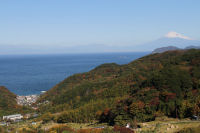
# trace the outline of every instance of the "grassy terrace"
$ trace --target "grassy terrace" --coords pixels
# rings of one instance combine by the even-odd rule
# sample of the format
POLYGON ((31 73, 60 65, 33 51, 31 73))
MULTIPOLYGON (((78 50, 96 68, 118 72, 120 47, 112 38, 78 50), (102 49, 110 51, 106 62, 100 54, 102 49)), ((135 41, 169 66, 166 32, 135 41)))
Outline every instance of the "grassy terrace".
MULTIPOLYGON (((96 133, 98 131, 98 133, 102 133, 98 130, 103 130, 101 129, 97 129, 100 127, 104 127, 110 130, 112 130, 114 127, 108 125, 104 123, 103 124, 93 123, 70 123, 60 124, 52 122, 51 122, 44 124, 40 121, 36 122, 33 126, 32 121, 25 121, 27 122, 23 122, 12 124, 8 127, 4 127, 6 130, 3 131, 10 130, 11 132, 15 132, 17 131, 21 133, 26 132, 32 132, 34 133, 39 131, 45 133, 50 132, 55 133, 59 131, 58 128, 63 129, 61 128, 66 128, 78 133, 85 130, 86 132, 88 131, 92 131, 92 133, 96 133)), ((154 121, 142 123, 138 123, 138 124, 140 127, 141 128, 133 129, 136 133, 175 133, 180 131, 184 129, 191 128, 191 129, 198 128, 199 130, 200 126, 200 121, 193 121, 189 119, 184 119, 182 120, 170 118, 166 118, 162 119, 159 119, 154 121)), ((59 133, 63 133, 63 130, 62 132, 59 133)))
POLYGON ((156 132, 165 133, 174 133, 187 128, 193 128, 200 127, 200 121, 192 121, 188 119, 181 120, 175 119, 170 119, 172 120, 168 119, 170 120, 162 121, 158 120, 150 122, 143 123, 139 123, 140 126, 141 124, 141 128, 139 128, 135 131, 139 133, 142 132, 154 132, 158 133, 156 132))

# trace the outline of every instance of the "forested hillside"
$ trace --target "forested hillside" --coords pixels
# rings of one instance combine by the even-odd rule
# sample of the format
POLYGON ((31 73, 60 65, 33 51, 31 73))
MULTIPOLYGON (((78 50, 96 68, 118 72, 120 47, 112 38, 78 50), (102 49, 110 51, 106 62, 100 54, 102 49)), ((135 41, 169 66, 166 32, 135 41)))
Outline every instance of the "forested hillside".
POLYGON ((22 113, 22 114, 27 112, 30 111, 31 111, 31 109, 17 105, 16 99, 16 95, 8 90, 6 87, 2 86, 0 86, 0 117, 4 115, 16 114, 17 113, 22 113))
POLYGON ((60 83, 43 95, 41 97, 38 102, 42 103, 48 99, 49 104, 42 105, 39 110, 42 112, 47 112, 56 113, 61 112, 59 116, 55 118, 57 122, 89 122, 93 120, 98 120, 101 122, 107 122, 111 124, 117 124, 122 125, 135 119, 138 121, 149 121, 153 120, 158 116, 165 116, 182 118, 189 117, 193 115, 199 115, 200 111, 200 50, 182 50, 178 51, 171 51, 159 54, 154 54, 143 57, 126 65, 108 64, 104 64, 87 73, 77 74, 66 79, 60 83))

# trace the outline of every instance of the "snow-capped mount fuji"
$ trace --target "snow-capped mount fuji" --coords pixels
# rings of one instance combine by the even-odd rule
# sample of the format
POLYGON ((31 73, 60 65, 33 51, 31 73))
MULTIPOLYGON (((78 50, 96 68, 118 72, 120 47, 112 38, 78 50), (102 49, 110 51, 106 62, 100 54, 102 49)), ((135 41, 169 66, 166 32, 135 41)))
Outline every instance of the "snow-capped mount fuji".
POLYGON ((167 38, 179 38, 189 40, 194 40, 192 38, 182 35, 176 32, 172 32, 174 31, 168 33, 164 36, 167 38))
POLYGON ((176 32, 171 32, 167 33, 164 37, 161 37, 161 38, 151 42, 143 44, 144 45, 139 45, 144 48, 142 49, 145 51, 151 51, 157 48, 172 46, 177 47, 183 49, 186 47, 191 46, 199 47, 200 46, 200 42, 199 40, 195 40, 189 37, 183 35, 176 32))

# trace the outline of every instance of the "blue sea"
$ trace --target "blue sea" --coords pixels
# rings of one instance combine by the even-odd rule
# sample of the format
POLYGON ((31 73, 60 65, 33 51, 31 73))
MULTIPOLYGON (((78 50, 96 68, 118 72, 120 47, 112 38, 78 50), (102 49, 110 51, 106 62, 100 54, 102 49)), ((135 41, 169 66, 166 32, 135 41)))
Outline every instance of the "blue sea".
POLYGON ((39 94, 43 91, 46 91, 53 87, 58 83, 70 76, 76 73, 87 72, 93 69, 97 66, 104 63, 110 63, 125 64, 130 62, 145 55, 150 54, 147 52, 134 52, 130 53, 113 53, 91 54, 73 54, 51 55, 0 55, 0 86, 6 86, 9 90, 18 95, 22 95, 39 94))

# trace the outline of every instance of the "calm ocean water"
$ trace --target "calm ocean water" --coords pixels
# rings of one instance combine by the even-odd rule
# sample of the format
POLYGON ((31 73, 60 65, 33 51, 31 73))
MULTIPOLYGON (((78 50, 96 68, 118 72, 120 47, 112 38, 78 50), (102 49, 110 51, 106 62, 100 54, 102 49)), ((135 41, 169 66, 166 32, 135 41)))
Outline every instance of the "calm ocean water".
POLYGON ((40 94, 40 92, 48 90, 67 77, 76 73, 87 72, 99 65, 105 63, 110 63, 125 64, 131 61, 148 54, 147 52, 139 52, 135 53, 115 53, 93 54, 84 54, 48 55, 28 55, 24 56, 20 55, 14 56, 0 56, 0 86, 6 86, 8 89, 16 94, 21 95, 40 94))

